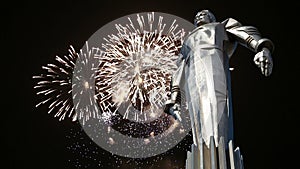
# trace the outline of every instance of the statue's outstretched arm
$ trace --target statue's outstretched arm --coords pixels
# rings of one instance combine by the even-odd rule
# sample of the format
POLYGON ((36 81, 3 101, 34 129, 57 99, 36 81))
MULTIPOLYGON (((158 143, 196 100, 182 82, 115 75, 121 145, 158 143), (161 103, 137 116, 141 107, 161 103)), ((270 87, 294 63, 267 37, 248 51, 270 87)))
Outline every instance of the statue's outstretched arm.
POLYGON ((256 54, 254 58, 254 61, 257 66, 261 69, 262 74, 266 75, 264 76, 268 76, 272 73, 273 63, 273 62, 271 54, 272 53, 274 49, 274 45, 272 41, 271 40, 266 38, 262 38, 261 34, 259 32, 256 27, 250 26, 244 26, 242 25, 237 21, 231 18, 229 18, 223 22, 227 31, 229 34, 230 38, 231 38, 236 41, 240 44, 255 52, 256 54))

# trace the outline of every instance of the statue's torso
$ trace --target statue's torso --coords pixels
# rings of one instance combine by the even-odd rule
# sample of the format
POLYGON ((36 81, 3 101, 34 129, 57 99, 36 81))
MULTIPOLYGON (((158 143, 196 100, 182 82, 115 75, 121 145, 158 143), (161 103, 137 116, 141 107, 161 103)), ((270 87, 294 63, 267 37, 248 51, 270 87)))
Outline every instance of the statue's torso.
POLYGON ((224 25, 221 23, 210 23, 196 28, 185 40, 181 52, 186 61, 185 72, 185 88, 190 115, 192 119, 192 123, 194 124, 194 131, 197 136, 202 138, 207 144, 212 135, 215 139, 217 145, 219 136, 223 136, 226 141, 227 137, 227 114, 228 110, 227 103, 227 83, 225 59, 223 48, 224 42, 228 39, 224 25))

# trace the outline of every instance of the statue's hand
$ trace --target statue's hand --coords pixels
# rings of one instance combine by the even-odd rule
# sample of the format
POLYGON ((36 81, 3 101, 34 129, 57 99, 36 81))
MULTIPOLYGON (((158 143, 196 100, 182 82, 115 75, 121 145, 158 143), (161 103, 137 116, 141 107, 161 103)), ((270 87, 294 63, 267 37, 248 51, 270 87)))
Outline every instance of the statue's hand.
POLYGON ((164 107, 164 112, 173 116, 175 120, 179 120, 180 122, 182 121, 181 116, 180 117, 181 111, 180 104, 176 103, 172 103, 171 101, 167 101, 166 104, 165 109, 164 107))
POLYGON ((272 58, 271 53, 268 48, 263 48, 262 51, 259 52, 255 55, 254 59, 254 63, 261 69, 261 73, 266 76, 269 76, 272 72, 273 66, 273 62, 272 58))
POLYGON ((174 120, 179 120, 181 123, 182 120, 180 115, 181 113, 181 109, 179 104, 175 103, 170 109, 170 114, 176 119, 174 120))

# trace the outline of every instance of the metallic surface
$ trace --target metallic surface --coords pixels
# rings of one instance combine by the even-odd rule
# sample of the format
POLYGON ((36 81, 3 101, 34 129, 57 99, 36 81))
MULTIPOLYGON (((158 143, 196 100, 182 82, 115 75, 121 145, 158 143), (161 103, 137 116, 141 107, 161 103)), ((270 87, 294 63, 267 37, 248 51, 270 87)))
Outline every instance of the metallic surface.
POLYGON ((274 49, 274 45, 269 39, 263 38, 255 27, 251 26, 244 26, 234 19, 230 18, 222 22, 216 22, 212 13, 207 10, 198 12, 193 23, 197 26, 185 39, 182 46, 178 62, 178 70, 173 74, 171 88, 174 87, 177 89, 172 91, 170 101, 167 101, 165 112, 173 112, 172 108, 175 104, 176 111, 181 111, 176 104, 181 103, 178 96, 180 91, 184 91, 190 115, 193 137, 192 155, 187 157, 195 157, 193 153, 203 152, 199 159, 187 160, 193 164, 188 167, 195 167, 193 160, 200 160, 200 168, 208 169, 227 168, 226 163, 226 155, 230 160, 230 165, 231 169, 238 169, 242 168, 242 159, 239 149, 233 152, 233 127, 232 112, 231 108, 229 62, 230 57, 234 52, 237 44, 244 46, 252 51, 256 53, 254 60, 255 64, 260 68, 263 75, 268 76, 272 73, 273 66, 271 53, 274 49), (223 153, 227 150, 229 154, 223 153), (196 152, 195 147, 199 148, 196 152))
POLYGON ((225 138, 221 137, 219 142, 218 151, 219 167, 219 169, 227 169, 226 155, 225 148, 224 139, 225 138))
MULTIPOLYGON (((211 145, 209 149, 205 144, 201 144, 201 146, 197 146, 194 144, 191 145, 191 151, 188 151, 187 154, 186 165, 186 169, 230 169, 244 169, 243 158, 240 151, 239 147, 234 148, 233 142, 231 139, 228 143, 228 148, 226 151, 224 147, 225 147, 223 139, 221 137, 220 142, 218 148, 212 145, 211 145), (218 150, 218 153, 216 153, 216 150, 218 150), (227 165, 227 161, 229 162, 227 165)), ((211 139, 211 144, 213 144, 213 139, 211 139)))

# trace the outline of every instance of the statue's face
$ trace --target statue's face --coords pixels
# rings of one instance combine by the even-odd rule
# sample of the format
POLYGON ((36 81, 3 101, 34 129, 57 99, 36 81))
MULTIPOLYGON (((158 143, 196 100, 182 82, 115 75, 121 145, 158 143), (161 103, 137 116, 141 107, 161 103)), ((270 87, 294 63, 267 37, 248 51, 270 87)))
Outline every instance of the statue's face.
POLYGON ((209 12, 210 11, 204 10, 199 12, 198 12, 195 17, 194 22, 195 25, 198 26, 208 23, 210 23, 213 21, 210 19, 209 12))

